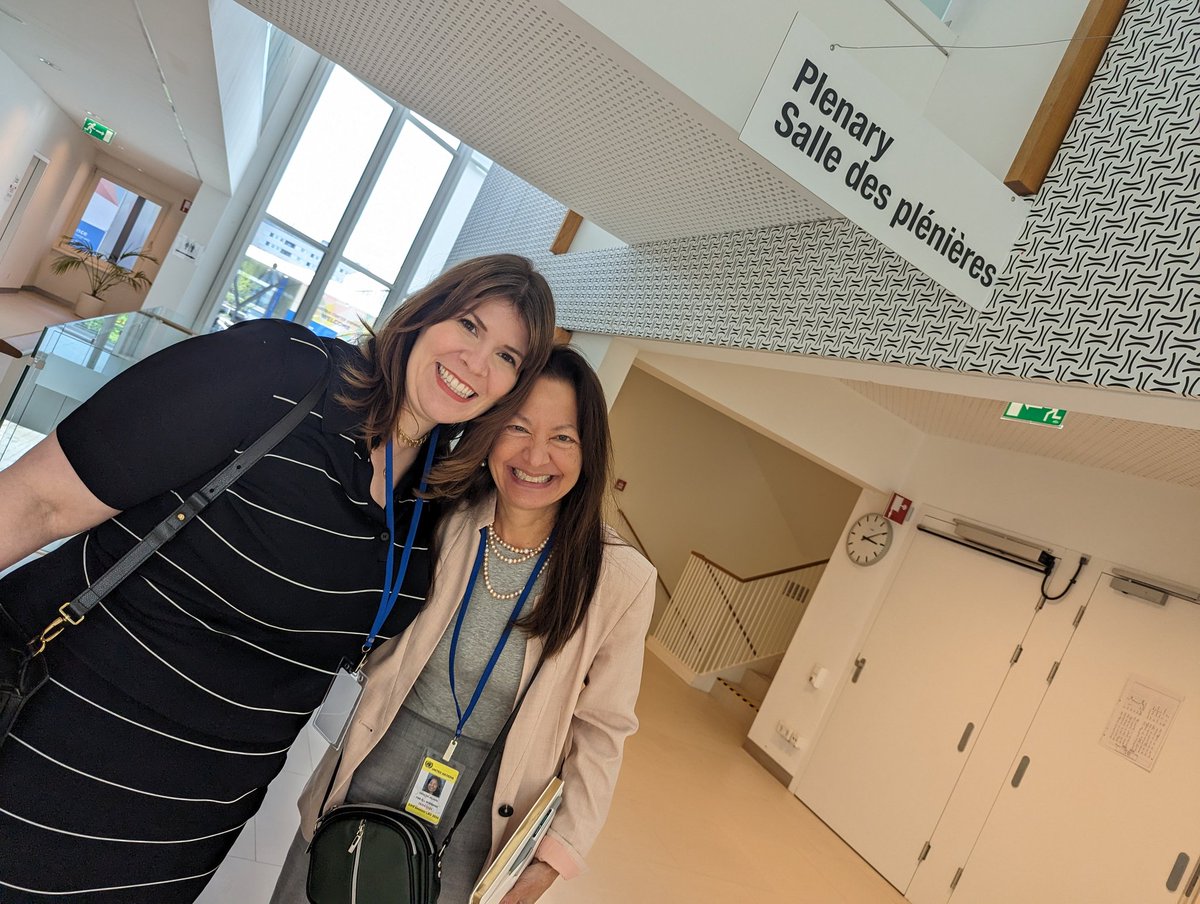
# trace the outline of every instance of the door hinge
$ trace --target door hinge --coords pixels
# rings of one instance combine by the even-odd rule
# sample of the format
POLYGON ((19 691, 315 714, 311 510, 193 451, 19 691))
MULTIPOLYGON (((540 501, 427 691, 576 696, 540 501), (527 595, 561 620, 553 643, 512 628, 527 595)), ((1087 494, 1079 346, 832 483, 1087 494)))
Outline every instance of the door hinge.
POLYGON ((964 871, 964 867, 959 867, 956 872, 950 884, 950 888, 953 892, 959 882, 964 871))
POLYGON ((918 858, 918 862, 924 861, 927 857, 931 849, 931 844, 928 840, 924 845, 918 858))
POLYGON ((1081 621, 1084 616, 1086 610, 1086 606, 1081 606, 1078 611, 1076 616, 1073 622, 1073 627, 1077 628, 1081 621))
POLYGON ((1019 659, 1023 651, 1023 647, 1019 644, 1018 644, 1010 660, 1010 665, 1014 665, 1019 659))
POLYGON ((1052 683, 1056 675, 1060 665, 1060 661, 1055 661, 1052 666, 1046 679, 1047 684, 1052 683))

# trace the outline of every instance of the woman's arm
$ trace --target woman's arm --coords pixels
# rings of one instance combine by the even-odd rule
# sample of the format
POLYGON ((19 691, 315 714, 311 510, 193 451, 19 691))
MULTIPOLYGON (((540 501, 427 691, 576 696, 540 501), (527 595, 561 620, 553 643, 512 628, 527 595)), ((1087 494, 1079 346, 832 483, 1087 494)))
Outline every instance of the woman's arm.
MULTIPOLYGON (((571 737, 562 768, 563 802, 548 833, 538 849, 537 857, 567 879, 579 874, 584 869, 584 858, 606 819, 616 783, 625 739, 637 729, 635 706, 641 680, 645 639, 653 609, 655 593, 655 570, 638 555, 636 577, 628 573, 615 575, 613 581, 619 586, 608 588, 608 593, 618 594, 628 601, 588 669, 587 682, 579 696, 572 719, 571 737)), ((605 604, 618 607, 624 600, 609 598, 605 604)), ((606 594, 603 583, 597 594, 606 594)))
POLYGON ((96 498, 78 477, 59 444, 56 433, 52 433, 12 465, 0 472, 0 570, 10 566, 52 541, 87 529, 119 513, 96 498))

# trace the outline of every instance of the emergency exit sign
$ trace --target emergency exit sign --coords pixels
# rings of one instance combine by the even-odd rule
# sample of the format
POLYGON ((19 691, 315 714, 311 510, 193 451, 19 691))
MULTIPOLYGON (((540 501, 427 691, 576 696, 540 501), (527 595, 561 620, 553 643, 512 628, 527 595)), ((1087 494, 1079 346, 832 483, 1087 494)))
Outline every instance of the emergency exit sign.
POLYGON ((97 139, 106 143, 111 143, 114 135, 114 130, 89 117, 85 119, 82 129, 85 133, 97 139))
POLYGON ((1062 409, 1034 406, 1017 402, 1010 402, 1002 415, 1003 419, 1033 423, 1062 429, 1067 411, 1062 409))

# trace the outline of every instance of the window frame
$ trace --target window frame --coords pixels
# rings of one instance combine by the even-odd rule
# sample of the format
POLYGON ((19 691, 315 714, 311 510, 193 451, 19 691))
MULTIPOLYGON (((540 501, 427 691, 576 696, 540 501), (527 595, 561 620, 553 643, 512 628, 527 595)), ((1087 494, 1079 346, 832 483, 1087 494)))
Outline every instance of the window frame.
POLYGON ((53 244, 53 250, 68 256, 77 256, 65 241, 73 236, 101 180, 106 179, 122 188, 158 205, 159 211, 154 223, 148 232, 145 244, 138 251, 157 256, 154 250, 156 242, 165 220, 169 205, 167 201, 155 194, 146 191, 129 180, 117 176, 99 166, 95 166, 83 190, 79 193, 68 217, 53 244))

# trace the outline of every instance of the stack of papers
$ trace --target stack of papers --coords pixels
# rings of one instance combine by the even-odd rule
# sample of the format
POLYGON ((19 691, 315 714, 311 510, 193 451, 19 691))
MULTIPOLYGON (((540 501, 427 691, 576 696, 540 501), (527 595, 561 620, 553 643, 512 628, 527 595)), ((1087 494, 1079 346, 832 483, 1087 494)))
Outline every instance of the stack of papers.
POLYGON ((487 869, 473 890, 470 900, 471 904, 497 904, 511 888, 532 859, 539 843, 546 833, 561 802, 563 781, 556 776, 550 782, 530 811, 487 869))

